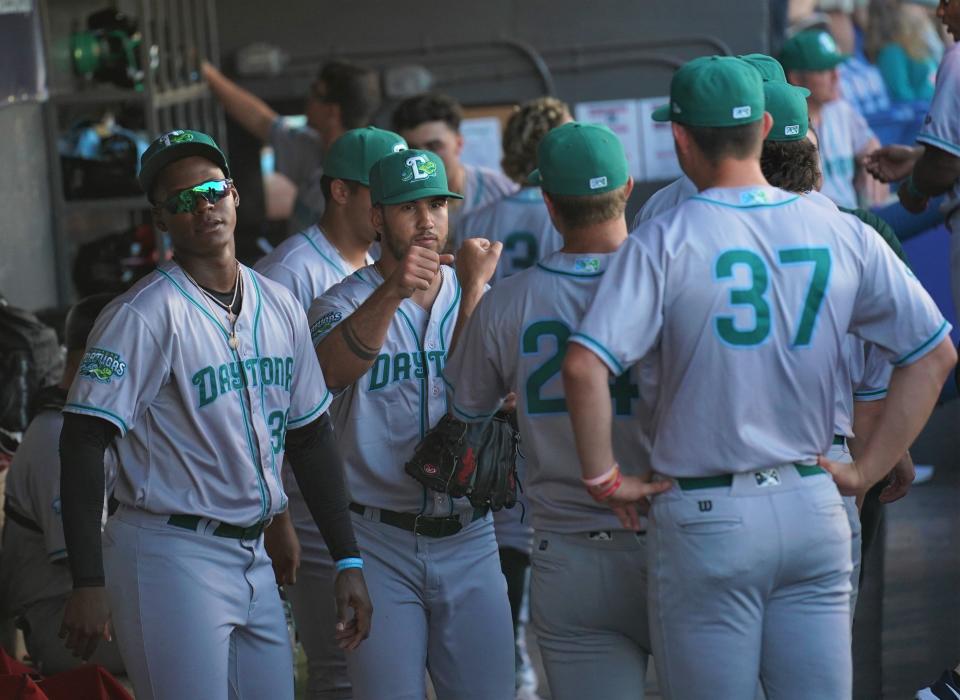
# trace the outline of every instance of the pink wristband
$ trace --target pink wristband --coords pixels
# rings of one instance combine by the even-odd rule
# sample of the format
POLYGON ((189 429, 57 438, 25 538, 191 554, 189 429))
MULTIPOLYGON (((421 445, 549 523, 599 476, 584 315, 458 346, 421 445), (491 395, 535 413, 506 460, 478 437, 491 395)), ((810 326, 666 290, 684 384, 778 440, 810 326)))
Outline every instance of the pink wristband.
POLYGON ((603 502, 617 491, 623 482, 623 477, 622 473, 618 473, 617 477, 609 487, 600 493, 591 493, 592 497, 599 502, 603 502))
POLYGON ((587 479, 582 477, 581 481, 588 487, 594 487, 602 485, 614 478, 619 471, 619 465, 615 462, 609 471, 600 476, 587 479))

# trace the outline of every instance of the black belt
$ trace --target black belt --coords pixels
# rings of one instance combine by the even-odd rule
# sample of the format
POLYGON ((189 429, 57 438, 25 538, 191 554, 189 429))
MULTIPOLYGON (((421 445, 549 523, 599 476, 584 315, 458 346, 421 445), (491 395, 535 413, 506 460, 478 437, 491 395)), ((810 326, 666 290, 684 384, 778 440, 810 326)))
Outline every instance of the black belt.
POLYGON ((5 502, 3 508, 5 515, 12 521, 23 527, 36 533, 43 534, 43 531, 37 523, 31 519, 19 513, 10 506, 9 502, 5 502))
MULTIPOLYGON (((447 537, 458 533, 464 526, 459 516, 432 517, 411 513, 403 513, 382 509, 377 509, 379 513, 379 522, 413 532, 417 535, 436 538, 447 537)), ((473 522, 486 516, 489 509, 485 507, 481 508, 474 508, 470 522, 473 522)), ((356 503, 351 503, 349 507, 351 511, 362 515, 366 513, 367 507, 356 503)))
MULTIPOLYGON (((249 526, 243 527, 220 522, 212 534, 218 537, 237 539, 257 539, 270 521, 264 520, 249 526)), ((199 524, 204 518, 198 516, 177 514, 169 517, 168 524, 180 528, 196 531, 199 524)))

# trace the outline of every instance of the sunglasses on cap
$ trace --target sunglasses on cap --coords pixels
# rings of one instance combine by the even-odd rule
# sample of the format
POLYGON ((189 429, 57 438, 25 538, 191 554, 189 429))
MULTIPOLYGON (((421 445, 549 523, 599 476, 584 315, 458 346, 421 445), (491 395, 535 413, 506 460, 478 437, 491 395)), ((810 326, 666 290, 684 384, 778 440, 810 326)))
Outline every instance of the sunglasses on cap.
POLYGON ((159 205, 172 214, 193 213, 202 198, 212 205, 217 203, 230 193, 232 186, 232 179, 206 181, 195 186, 178 191, 159 205))

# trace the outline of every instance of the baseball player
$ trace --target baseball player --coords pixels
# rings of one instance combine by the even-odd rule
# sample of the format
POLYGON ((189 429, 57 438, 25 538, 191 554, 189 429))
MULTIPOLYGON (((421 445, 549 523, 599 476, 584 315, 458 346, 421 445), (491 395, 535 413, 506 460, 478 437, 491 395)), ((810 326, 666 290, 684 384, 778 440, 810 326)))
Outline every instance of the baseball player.
POLYGON ((455 249, 467 238, 479 236, 502 242, 504 249, 493 280, 498 280, 532 266, 538 261, 561 247, 563 242, 550 219, 539 188, 528 184, 526 178, 536 166, 536 151, 539 142, 548 131, 571 120, 568 107, 556 98, 544 97, 527 102, 511 115, 504 130, 502 167, 507 175, 520 186, 519 190, 463 215, 454 242, 455 249))
POLYGON ((278 218, 289 218, 289 233, 294 234, 315 223, 323 213, 325 200, 321 183, 325 152, 345 131, 368 125, 380 106, 381 96, 379 77, 375 71, 343 61, 331 61, 322 66, 310 88, 304 108, 307 123, 301 127, 292 127, 286 124, 281 116, 262 99, 236 84, 205 60, 201 66, 203 77, 227 114, 258 140, 270 146, 274 152, 276 173, 289 183, 284 187, 275 180, 267 182, 267 198, 285 202, 277 211, 278 218), (295 190, 290 196, 284 196, 291 185, 295 190))
POLYGON ((312 352, 304 313, 289 291, 236 262, 233 237, 238 199, 224 155, 209 136, 195 131, 173 131, 158 138, 141 158, 140 183, 154 205, 154 224, 171 236, 175 256, 108 305, 98 318, 66 401, 60 442, 62 517, 74 587, 62 624, 68 647, 88 658, 99 637, 108 636, 107 610, 137 698, 293 697, 291 648, 273 571, 263 545, 262 530, 287 504, 279 476, 286 449, 303 494, 337 564, 338 639, 349 649, 358 646, 369 629, 371 608, 349 517, 341 464, 326 411, 331 398, 312 352), (99 527, 103 494, 103 451, 114 437, 121 465, 115 495, 120 505, 105 527, 102 548, 99 527))
POLYGON ((491 517, 486 508, 474 509, 468 501, 425 489, 403 470, 421 437, 448 411, 441 370, 459 329, 476 305, 496 265, 500 245, 473 238, 459 250, 456 274, 448 265, 453 256, 441 254, 447 239, 447 199, 459 197, 448 187, 442 159, 431 151, 409 150, 381 158, 370 171, 372 221, 382 240, 382 254, 378 262, 353 273, 312 304, 309 317, 318 358, 332 389, 339 394, 332 409, 338 440, 344 452, 354 527, 364 552, 366 577, 378 609, 384 610, 365 645, 347 658, 355 700, 422 700, 425 692, 424 668, 428 668, 439 700, 508 699, 514 694, 514 664, 510 612, 491 517))
MULTIPOLYGON (((540 261, 536 266, 502 281, 484 296, 443 372, 453 392, 453 414, 465 421, 477 421, 493 414, 510 391, 516 389, 518 421, 526 460, 526 486, 535 528, 531 600, 532 616, 553 699, 642 698, 650 646, 646 610, 646 568, 645 537, 622 526, 609 508, 592 500, 581 483, 559 370, 571 331, 578 327, 615 252, 627 238, 624 208, 632 187, 623 147, 608 127, 574 122, 549 131, 539 146, 539 167, 530 178, 543 188, 546 205, 563 238, 563 248, 540 261)), ((609 396, 616 419, 613 424, 614 448, 626 473, 640 475, 649 471, 649 413, 641 398, 641 374, 636 366, 610 381, 609 396)))
MULTIPOLYGON (((39 409, 27 430, 8 470, 4 508, 6 515, 0 559, 0 608, 3 618, 15 617, 23 632, 27 650, 35 667, 44 675, 53 675, 76 667, 81 662, 69 653, 58 636, 65 606, 72 587, 60 511, 60 463, 57 446, 63 421, 61 414, 67 391, 79 367, 88 335, 96 317, 113 295, 99 294, 81 300, 68 313, 65 328, 67 363, 60 384, 45 390, 39 399, 39 409)), ((115 674, 125 673, 115 642, 106 642, 98 646, 90 660, 115 674)), ((105 455, 107 492, 112 490, 116 474, 116 455, 110 448, 105 455)), ((105 503, 101 503, 104 521, 106 516, 105 503)))
POLYGON ((458 234, 460 221, 466 214, 517 190, 517 185, 502 173, 485 167, 464 164, 460 159, 464 142, 460 127, 463 116, 461 105, 448 96, 436 93, 429 93, 409 98, 398 105, 393 114, 392 121, 393 129, 404 137, 412 148, 428 150, 440 156, 448 173, 451 191, 464 195, 462 201, 452 202, 448 214, 450 233, 455 239, 458 234))
POLYGON ((768 698, 849 698, 852 691, 849 614, 850 530, 840 495, 861 492, 887 474, 927 419, 956 355, 947 337, 950 327, 919 283, 874 233, 852 217, 840 217, 808 199, 767 186, 758 163, 763 138, 772 126, 759 74, 739 58, 711 57, 686 63, 672 79, 670 104, 655 115, 671 122, 681 165, 701 194, 647 223, 628 239, 610 265, 578 330, 572 335, 563 367, 564 384, 584 479, 593 495, 610 503, 634 527, 637 520, 622 509, 646 497, 654 487, 637 477, 622 475, 612 451, 608 376, 620 374, 655 349, 662 357, 652 450, 652 468, 671 488, 653 498, 648 533, 649 613, 658 680, 666 698, 752 698, 759 676, 768 698), (833 434, 835 370, 848 330, 896 357, 884 413, 857 463, 843 465, 824 459, 833 434))
MULTIPOLYGON (((639 225, 663 212, 670 210, 682 202, 697 194, 697 189, 693 182, 685 174, 672 183, 654 193, 644 204, 635 216, 631 226, 631 230, 636 229, 639 225)), ((740 58, 754 66, 760 73, 764 81, 787 83, 786 76, 780 62, 768 55, 759 53, 740 56, 740 58)))
MULTIPOLYGON (((954 234, 960 231, 960 44, 956 43, 945 52, 937 74, 935 92, 927 115, 917 137, 918 147, 893 145, 881 148, 867 159, 867 168, 883 182, 906 179, 898 189, 898 197, 905 208, 912 213, 920 213, 926 210, 931 198, 947 192, 942 208, 949 228, 954 234)), ((951 235, 950 258, 952 292, 955 309, 960 313, 960 237, 951 235)), ((960 38, 960 3, 940 2, 936 13, 953 38, 960 38)))
MULTIPOLYGON (((349 131, 332 144, 328 152, 321 184, 327 204, 319 224, 286 240, 257 263, 254 270, 290 289, 306 313, 313 300, 357 269, 373 263, 368 250, 377 236, 371 221, 369 171, 373 164, 384 156, 407 148, 400 135, 373 127, 349 131)), ((350 698, 350 687, 344 654, 337 644, 333 632, 336 621, 336 608, 333 604, 335 565, 289 468, 284 471, 284 488, 290 501, 289 510, 278 516, 267 530, 267 548, 276 568, 279 559, 287 562, 277 581, 290 584, 284 589, 292 605, 297 628, 308 662, 307 698, 350 698), (302 552, 286 558, 272 546, 274 530, 287 530, 282 541, 302 552), (296 535, 290 535, 291 522, 296 535)))
POLYGON ((869 205, 883 201, 889 192, 859 165, 864 158, 879 147, 880 143, 861 114, 840 95, 837 66, 850 57, 840 53, 832 36, 820 28, 800 32, 785 42, 779 59, 787 74, 789 82, 810 90, 808 101, 810 123, 819 135, 822 167, 824 180, 821 192, 842 207, 856 208, 860 197, 869 205))

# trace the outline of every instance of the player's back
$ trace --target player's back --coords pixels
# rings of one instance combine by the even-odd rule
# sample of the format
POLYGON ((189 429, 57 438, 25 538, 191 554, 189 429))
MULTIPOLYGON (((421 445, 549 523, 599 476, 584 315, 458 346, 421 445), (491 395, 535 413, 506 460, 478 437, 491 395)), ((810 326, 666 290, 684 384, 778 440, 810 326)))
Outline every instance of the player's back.
MULTIPOLYGON (((527 463, 527 494, 533 506, 533 527, 553 532, 584 531, 584 519, 597 529, 619 528, 610 510, 594 503, 579 481, 578 463, 560 372, 570 334, 578 327, 613 254, 570 254, 555 252, 534 267, 504 280, 488 292, 476 313, 483 315, 476 321, 499 346, 500 369, 506 387, 514 388, 517 394, 517 416, 527 463)), ((644 432, 649 423, 648 403, 653 386, 641 386, 651 376, 636 366, 625 375, 611 380, 611 397, 615 419, 614 430, 615 449, 625 472, 637 474, 648 468, 649 444, 644 432)), ((464 359, 473 361, 469 351, 464 359)))
POLYGON ((503 243, 503 250, 492 283, 530 267, 548 255, 560 249, 563 243, 550 218, 540 189, 531 187, 521 190, 464 215, 459 229, 456 233, 456 248, 460 246, 466 238, 482 237, 503 243))
MULTIPOLYGON (((642 356, 657 344, 661 353, 661 401, 656 410, 653 468, 673 476, 696 476, 753 470, 793 461, 813 459, 828 448, 833 429, 835 367, 840 360, 842 343, 852 323, 868 335, 895 343, 921 327, 905 320, 903 333, 891 330, 890 313, 903 313, 923 292, 883 243, 856 219, 834 213, 804 198, 770 187, 706 190, 632 234, 621 254, 628 265, 615 268, 626 284, 616 292, 655 307, 623 318, 622 339, 586 319, 577 341, 624 360, 642 356), (902 299, 877 296, 877 291, 902 290, 902 299), (864 284, 865 270, 875 278, 864 284)), ((597 305, 615 303, 598 297, 597 305)))

